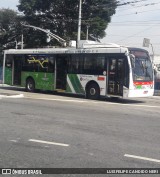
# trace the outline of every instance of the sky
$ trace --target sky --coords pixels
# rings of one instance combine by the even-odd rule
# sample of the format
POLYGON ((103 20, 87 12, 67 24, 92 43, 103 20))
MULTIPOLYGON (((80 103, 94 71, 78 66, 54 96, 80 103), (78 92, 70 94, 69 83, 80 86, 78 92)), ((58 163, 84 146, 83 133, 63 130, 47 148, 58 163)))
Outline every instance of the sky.
MULTIPOLYGON (((122 6, 118 6, 116 10, 116 14, 113 15, 107 29, 106 30, 106 37, 104 37, 101 41, 101 42, 110 43, 114 43, 127 46, 139 47, 143 47, 143 42, 144 38, 146 38, 150 40, 150 46, 144 48, 150 52, 150 54, 154 53, 156 55, 160 55, 160 0, 119 0, 121 4, 122 3, 127 2, 133 2, 127 5, 122 6), (135 2, 137 3, 132 3, 135 2)), ((8 8, 12 9, 17 10, 16 5, 18 5, 18 0, 0 0, 0 8, 8 8)))
POLYGON ((150 40, 150 44, 149 48, 145 47, 145 49, 149 51, 152 55, 152 52, 153 51, 155 55, 160 55, 160 0, 120 0, 121 4, 123 2, 133 2, 138 1, 140 2, 129 4, 131 5, 119 6, 116 10, 116 14, 112 16, 111 22, 106 30, 107 35, 106 36, 102 41, 106 43, 117 43, 121 45, 124 45, 138 47, 142 47, 144 38, 146 38, 150 40), (152 50, 152 46, 153 46, 153 50, 152 50))

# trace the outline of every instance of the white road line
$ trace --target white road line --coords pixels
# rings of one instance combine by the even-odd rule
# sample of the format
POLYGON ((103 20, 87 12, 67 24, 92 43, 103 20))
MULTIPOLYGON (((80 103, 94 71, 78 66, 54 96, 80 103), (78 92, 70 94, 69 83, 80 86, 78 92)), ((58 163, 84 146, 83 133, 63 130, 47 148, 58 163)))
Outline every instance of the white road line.
POLYGON ((74 100, 60 99, 56 99, 42 98, 35 98, 27 97, 25 98, 34 99, 42 100, 51 101, 55 101, 68 102, 76 102, 80 103, 89 102, 87 101, 78 100, 74 100))
POLYGON ((17 143, 19 141, 15 140, 10 140, 8 141, 17 143))
POLYGON ((142 160, 155 162, 160 163, 160 160, 156 159, 149 158, 145 157, 138 156, 126 154, 124 156, 126 157, 138 159, 142 160))
POLYGON ((22 94, 18 94, 20 95, 15 95, 7 96, 7 98, 23 98, 25 96, 22 94))
POLYGON ((60 146, 68 147, 69 145, 70 144, 65 144, 61 143, 53 142, 46 141, 33 139, 30 139, 27 141, 34 142, 45 144, 55 145, 60 146))
POLYGON ((5 95, 0 95, 0 98, 23 98, 25 96, 22 94, 18 94, 20 95, 9 95, 11 96, 5 95))

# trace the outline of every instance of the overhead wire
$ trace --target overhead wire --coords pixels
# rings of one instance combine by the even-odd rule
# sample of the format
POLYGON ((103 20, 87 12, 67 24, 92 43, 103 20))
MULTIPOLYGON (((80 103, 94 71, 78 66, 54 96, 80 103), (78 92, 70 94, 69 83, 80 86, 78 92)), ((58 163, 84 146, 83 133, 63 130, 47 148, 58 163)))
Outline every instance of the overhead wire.
MULTIPOLYGON (((115 18, 122 16, 134 15, 138 15, 138 14, 154 12, 158 10, 160 10, 159 7, 157 10, 157 6, 159 6, 160 2, 160 1, 156 1, 152 0, 152 4, 150 0, 140 0, 142 1, 136 0, 130 0, 132 1, 126 0, 124 0, 119 2, 124 3, 128 2, 128 4, 126 4, 123 6, 118 6, 117 11, 118 13, 119 11, 122 15, 115 14, 114 17, 115 18), (134 10, 137 12, 132 12, 124 14, 121 12, 127 10, 134 10), (152 10, 150 7, 154 7, 152 10), (148 7, 151 9, 147 9, 148 7), (156 5, 156 10, 155 8, 156 5), (125 6, 125 10, 124 8, 125 6), (142 9, 143 7, 143 11, 142 9)), ((121 37, 123 38, 114 42, 118 43, 124 41, 124 43, 131 44, 131 43, 135 45, 135 41, 136 42, 137 42, 137 38, 144 38, 144 35, 141 34, 149 30, 150 30, 156 26, 159 26, 160 24, 160 20, 154 20, 138 21, 134 21, 130 20, 132 21, 122 21, 112 22, 111 25, 114 26, 126 26, 130 27, 136 26, 142 27, 140 26, 146 26, 148 27, 135 33, 131 35, 116 35, 118 34, 112 35, 108 35, 106 36, 113 37, 121 37), (134 42, 133 39, 136 38, 136 39, 134 42), (149 24, 149 28, 148 26, 149 24), (129 39, 131 40, 128 40, 129 39)), ((148 36, 152 39, 156 37, 159 37, 160 35, 152 34, 148 36)), ((157 42, 152 41, 152 44, 156 46, 160 46, 160 42, 155 41, 157 42)), ((136 43, 137 44, 141 45, 142 47, 142 43, 136 43)), ((126 30, 126 27, 125 28, 126 30)), ((147 38, 147 35, 146 36, 147 38)))
POLYGON ((125 40, 132 37, 136 36, 136 35, 144 32, 148 30, 149 30, 155 26, 150 26, 150 27, 136 33, 127 37, 120 40, 116 41, 117 43, 125 40))
POLYGON ((160 0, 159 2, 153 3, 154 2, 147 4, 140 5, 136 6, 133 6, 130 8, 123 9, 117 8, 118 13, 119 12, 129 10, 133 10, 138 8, 142 8, 150 6, 154 6, 155 5, 160 4, 160 0))

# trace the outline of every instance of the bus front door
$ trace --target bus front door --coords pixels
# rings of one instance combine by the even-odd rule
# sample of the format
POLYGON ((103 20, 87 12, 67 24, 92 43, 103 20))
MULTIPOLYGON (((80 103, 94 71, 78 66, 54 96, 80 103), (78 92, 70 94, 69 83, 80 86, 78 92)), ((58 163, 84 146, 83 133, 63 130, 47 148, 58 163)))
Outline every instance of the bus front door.
POLYGON ((124 59, 122 58, 123 59, 115 58, 111 58, 109 59, 108 68, 108 93, 109 95, 118 96, 123 96, 123 91, 124 75, 124 59))
POLYGON ((67 78, 67 58, 64 56, 58 56, 56 60, 56 89, 59 90, 66 90, 67 78))
POLYGON ((22 62, 21 58, 17 58, 19 57, 15 58, 14 57, 13 65, 13 69, 14 67, 13 72, 14 72, 13 75, 13 85, 21 85, 21 74, 22 66, 22 62))

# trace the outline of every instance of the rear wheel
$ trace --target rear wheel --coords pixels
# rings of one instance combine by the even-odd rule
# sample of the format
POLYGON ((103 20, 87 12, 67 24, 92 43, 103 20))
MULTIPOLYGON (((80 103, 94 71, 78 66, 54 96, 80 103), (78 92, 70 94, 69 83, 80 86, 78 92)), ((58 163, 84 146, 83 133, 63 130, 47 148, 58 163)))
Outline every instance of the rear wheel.
POLYGON ((28 80, 27 78, 26 85, 26 91, 29 92, 34 92, 35 90, 35 83, 33 79, 29 78, 28 80))
POLYGON ((95 83, 90 83, 92 84, 89 84, 86 90, 87 98, 91 99, 95 99, 93 100, 98 99, 99 99, 100 95, 100 90, 99 86, 95 83))

